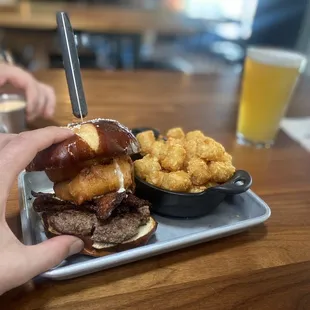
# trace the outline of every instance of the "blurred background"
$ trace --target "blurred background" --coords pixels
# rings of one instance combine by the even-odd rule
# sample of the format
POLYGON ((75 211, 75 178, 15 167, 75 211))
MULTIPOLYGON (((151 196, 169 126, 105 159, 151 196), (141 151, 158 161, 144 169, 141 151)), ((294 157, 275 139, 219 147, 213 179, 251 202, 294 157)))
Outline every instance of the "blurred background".
POLYGON ((310 8, 308 0, 108 0, 70 0, 66 1, 50 0, 41 1, 37 0, 0 0, 0 44, 2 51, 8 51, 7 58, 13 57, 16 63, 23 65, 32 71, 48 68, 62 68, 62 63, 56 29, 55 12, 62 10, 68 13, 75 31, 79 52, 81 67, 102 70, 162 70, 189 73, 210 73, 228 71, 241 72, 247 44, 277 46, 310 54, 310 8))

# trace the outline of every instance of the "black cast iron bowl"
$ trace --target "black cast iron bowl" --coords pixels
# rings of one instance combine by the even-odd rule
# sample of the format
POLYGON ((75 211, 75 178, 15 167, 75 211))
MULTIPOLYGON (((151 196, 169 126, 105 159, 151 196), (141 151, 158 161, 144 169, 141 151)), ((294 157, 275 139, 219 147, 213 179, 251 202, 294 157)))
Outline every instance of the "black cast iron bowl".
POLYGON ((225 183, 218 186, 209 188, 201 193, 184 193, 174 192, 159 188, 149 183, 148 183, 136 176, 135 178, 136 184, 136 195, 141 198, 150 201, 152 205, 152 212, 165 216, 183 218, 190 218, 203 216, 213 212, 220 203, 229 195, 234 195, 242 193, 248 190, 252 183, 252 178, 248 172, 241 170, 237 170, 230 180, 225 183))
MULTIPOLYGON (((231 178, 226 182, 222 184, 208 189, 200 193, 183 193, 175 192, 159 188, 135 176, 136 186, 136 195, 141 198, 149 201, 152 205, 151 211, 163 216, 182 218, 192 218, 204 216, 214 211, 223 200, 228 196, 240 194, 245 192, 252 186, 252 178, 250 174, 243 170, 237 170, 231 178)), ((159 131, 151 128, 136 128, 131 131, 135 134, 150 129, 154 131, 156 138, 159 134, 159 131)), ((135 160, 142 157, 137 155, 132 158, 135 160)))

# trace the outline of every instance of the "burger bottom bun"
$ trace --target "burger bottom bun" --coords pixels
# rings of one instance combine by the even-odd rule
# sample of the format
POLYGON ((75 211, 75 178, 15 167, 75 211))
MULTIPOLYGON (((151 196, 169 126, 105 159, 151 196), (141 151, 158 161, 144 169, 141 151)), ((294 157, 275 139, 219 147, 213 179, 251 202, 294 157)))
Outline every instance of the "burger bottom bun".
MULTIPOLYGON (((79 253, 94 257, 99 257, 108 255, 113 253, 127 250, 142 246, 147 244, 149 240, 155 232, 157 228, 157 223, 151 216, 148 221, 145 225, 139 227, 138 234, 123 243, 119 244, 100 243, 94 242, 90 237, 80 236, 76 236, 81 239, 82 239, 84 243, 84 249, 79 253)), ((61 235, 61 234, 50 227, 47 226, 45 221, 44 226, 45 232, 47 237, 50 238, 61 235)))

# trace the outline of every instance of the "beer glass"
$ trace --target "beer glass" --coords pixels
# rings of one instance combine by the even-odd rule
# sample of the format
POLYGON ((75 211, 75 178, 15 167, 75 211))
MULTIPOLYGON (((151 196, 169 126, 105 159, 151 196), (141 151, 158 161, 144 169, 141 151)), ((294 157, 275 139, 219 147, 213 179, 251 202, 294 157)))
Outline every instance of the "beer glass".
POLYGON ((285 113, 301 72, 304 70, 307 61, 305 56, 296 52, 286 50, 264 47, 248 47, 243 76, 238 119, 237 126, 237 139, 238 143, 252 145, 258 147, 269 147, 273 144, 279 129, 280 123, 285 113))

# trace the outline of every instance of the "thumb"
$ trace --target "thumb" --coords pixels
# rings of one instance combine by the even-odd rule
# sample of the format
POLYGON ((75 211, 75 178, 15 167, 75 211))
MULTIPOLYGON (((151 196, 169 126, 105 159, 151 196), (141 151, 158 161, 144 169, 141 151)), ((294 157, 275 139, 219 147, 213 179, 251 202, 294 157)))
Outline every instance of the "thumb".
POLYGON ((28 263, 28 267, 29 277, 33 278, 39 274, 48 270, 54 267, 60 263, 66 258, 71 255, 79 253, 83 248, 84 244, 82 240, 76 237, 63 235, 63 236, 54 237, 34 246, 26 246, 26 255, 28 263))
POLYGON ((2 76, 0 76, 0 86, 3 86, 6 82, 6 78, 2 76))

